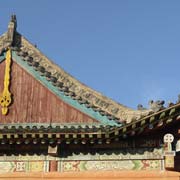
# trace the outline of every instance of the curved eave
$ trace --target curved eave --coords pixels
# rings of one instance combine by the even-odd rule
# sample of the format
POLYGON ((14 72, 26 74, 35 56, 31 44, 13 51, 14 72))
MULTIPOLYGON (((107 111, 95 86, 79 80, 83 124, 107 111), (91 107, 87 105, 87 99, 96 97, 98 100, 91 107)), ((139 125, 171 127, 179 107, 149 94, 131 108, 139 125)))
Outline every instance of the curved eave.
POLYGON ((108 133, 113 127, 109 126, 97 125, 78 125, 80 126, 75 125, 71 125, 45 124, 41 124, 35 123, 33 124, 13 124, 15 125, 9 124, 1 124, 0 133, 0 144, 4 145, 5 144, 10 144, 8 145, 15 144, 19 145, 22 144, 59 144, 63 143, 70 144, 85 144, 89 143, 92 144, 96 143, 100 144, 104 143, 109 144, 111 141, 108 133))
POLYGON ((125 138, 139 135, 144 134, 147 132, 148 132, 148 134, 157 130, 159 130, 163 128, 168 128, 170 125, 175 124, 175 126, 180 128, 180 103, 178 103, 176 104, 160 111, 147 116, 136 121, 134 121, 121 127, 116 127, 110 132, 109 132, 111 137, 120 137, 125 138))

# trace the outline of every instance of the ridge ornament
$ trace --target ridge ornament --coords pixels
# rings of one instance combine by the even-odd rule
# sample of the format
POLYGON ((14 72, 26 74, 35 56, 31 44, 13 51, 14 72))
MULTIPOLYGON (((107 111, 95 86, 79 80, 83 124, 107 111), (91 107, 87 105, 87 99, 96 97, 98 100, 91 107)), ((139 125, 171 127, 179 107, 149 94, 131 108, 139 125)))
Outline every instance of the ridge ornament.
POLYGON ((4 84, 4 88, 3 92, 0 96, 0 104, 2 108, 2 113, 3 115, 7 115, 8 111, 8 107, 11 103, 12 101, 11 94, 9 90, 10 80, 10 75, 11 59, 11 49, 9 48, 6 54, 6 61, 5 59, 6 65, 5 69, 4 84))

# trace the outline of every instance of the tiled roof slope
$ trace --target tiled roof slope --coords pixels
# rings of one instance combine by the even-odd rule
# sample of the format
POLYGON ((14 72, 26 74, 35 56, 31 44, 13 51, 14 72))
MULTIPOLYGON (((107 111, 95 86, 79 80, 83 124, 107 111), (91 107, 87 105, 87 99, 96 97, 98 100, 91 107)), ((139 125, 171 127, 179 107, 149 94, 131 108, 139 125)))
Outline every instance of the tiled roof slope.
POLYGON ((140 110, 134 110, 116 102, 107 97, 106 97, 94 90, 93 90, 80 82, 76 79, 67 73, 61 68, 55 64, 44 55, 33 45, 20 34, 16 30, 17 23, 16 22, 16 17, 12 15, 12 18, 9 24, 7 33, 3 34, 0 38, 0 54, 2 55, 3 52, 6 51, 7 47, 12 46, 17 55, 21 57, 25 61, 27 61, 29 66, 32 66, 35 70, 40 72, 42 76, 46 77, 48 81, 51 81, 54 86, 59 88, 65 95, 69 96, 74 99, 76 99, 79 103, 83 104, 87 107, 89 107, 98 112, 103 116, 107 116, 111 120, 115 120, 121 122, 131 122, 139 119, 143 117, 148 115, 148 114, 153 111, 149 110, 144 110, 143 108, 140 110))

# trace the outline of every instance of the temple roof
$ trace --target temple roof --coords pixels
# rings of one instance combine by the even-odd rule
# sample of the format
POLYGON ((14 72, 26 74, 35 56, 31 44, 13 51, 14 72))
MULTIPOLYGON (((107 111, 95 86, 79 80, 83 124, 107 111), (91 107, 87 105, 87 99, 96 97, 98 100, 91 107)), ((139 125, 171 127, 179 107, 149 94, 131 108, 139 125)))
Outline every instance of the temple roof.
POLYGON ((51 82, 53 86, 61 92, 63 92, 65 96, 71 97, 73 99, 77 100, 80 104, 84 104, 88 108, 92 108, 94 112, 99 112, 103 116, 107 116, 111 120, 122 122, 130 122, 141 118, 149 114, 153 110, 149 110, 141 108, 138 110, 134 110, 116 102, 111 99, 92 89, 80 82, 54 63, 48 58, 38 49, 19 33, 16 31, 17 25, 16 17, 17 16, 13 15, 10 22, 8 27, 8 31, 3 34, 0 38, 0 55, 1 53, 0 61, 4 60, 3 56, 5 51, 6 51, 7 47, 11 46, 14 51, 14 56, 18 56, 26 62, 28 66, 33 67, 36 71, 40 73, 40 75, 46 77, 47 81, 51 82))
POLYGON ((9 24, 8 29, 0 38, 0 65, 4 60, 10 46, 12 52, 12 57, 15 62, 45 87, 49 89, 53 94, 66 103, 99 122, 90 124, 84 123, 69 124, 57 123, 31 123, 1 124, 0 129, 0 141, 5 138, 6 139, 14 138, 18 140, 18 138, 30 136, 33 138, 38 136, 39 138, 43 137, 51 139, 53 136, 57 138, 72 140, 78 138, 82 140, 86 137, 90 140, 98 139, 99 140, 103 139, 109 142, 109 140, 120 138, 124 138, 128 136, 133 136, 138 134, 152 132, 163 128, 170 124, 179 126, 180 112, 180 99, 175 103, 170 103, 168 107, 163 107, 164 101, 158 101, 156 102, 150 101, 150 109, 146 109, 139 105, 138 110, 134 110, 116 102, 109 98, 83 84, 63 70, 62 68, 58 66, 43 54, 32 44, 19 33, 16 31, 17 25, 16 16, 13 15, 9 24))

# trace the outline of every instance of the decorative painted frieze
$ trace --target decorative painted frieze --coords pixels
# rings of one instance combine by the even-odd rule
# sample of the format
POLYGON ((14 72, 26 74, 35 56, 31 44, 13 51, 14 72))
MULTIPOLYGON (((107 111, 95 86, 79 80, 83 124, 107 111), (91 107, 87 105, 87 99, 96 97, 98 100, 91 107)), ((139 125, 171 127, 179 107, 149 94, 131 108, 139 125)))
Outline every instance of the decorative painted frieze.
POLYGON ((71 172, 90 171, 107 171, 112 170, 110 171, 117 170, 115 171, 120 170, 162 170, 161 161, 162 160, 127 160, 119 161, 115 160, 117 161, 65 161, 59 162, 58 167, 59 165, 58 171, 63 172, 71 172))

